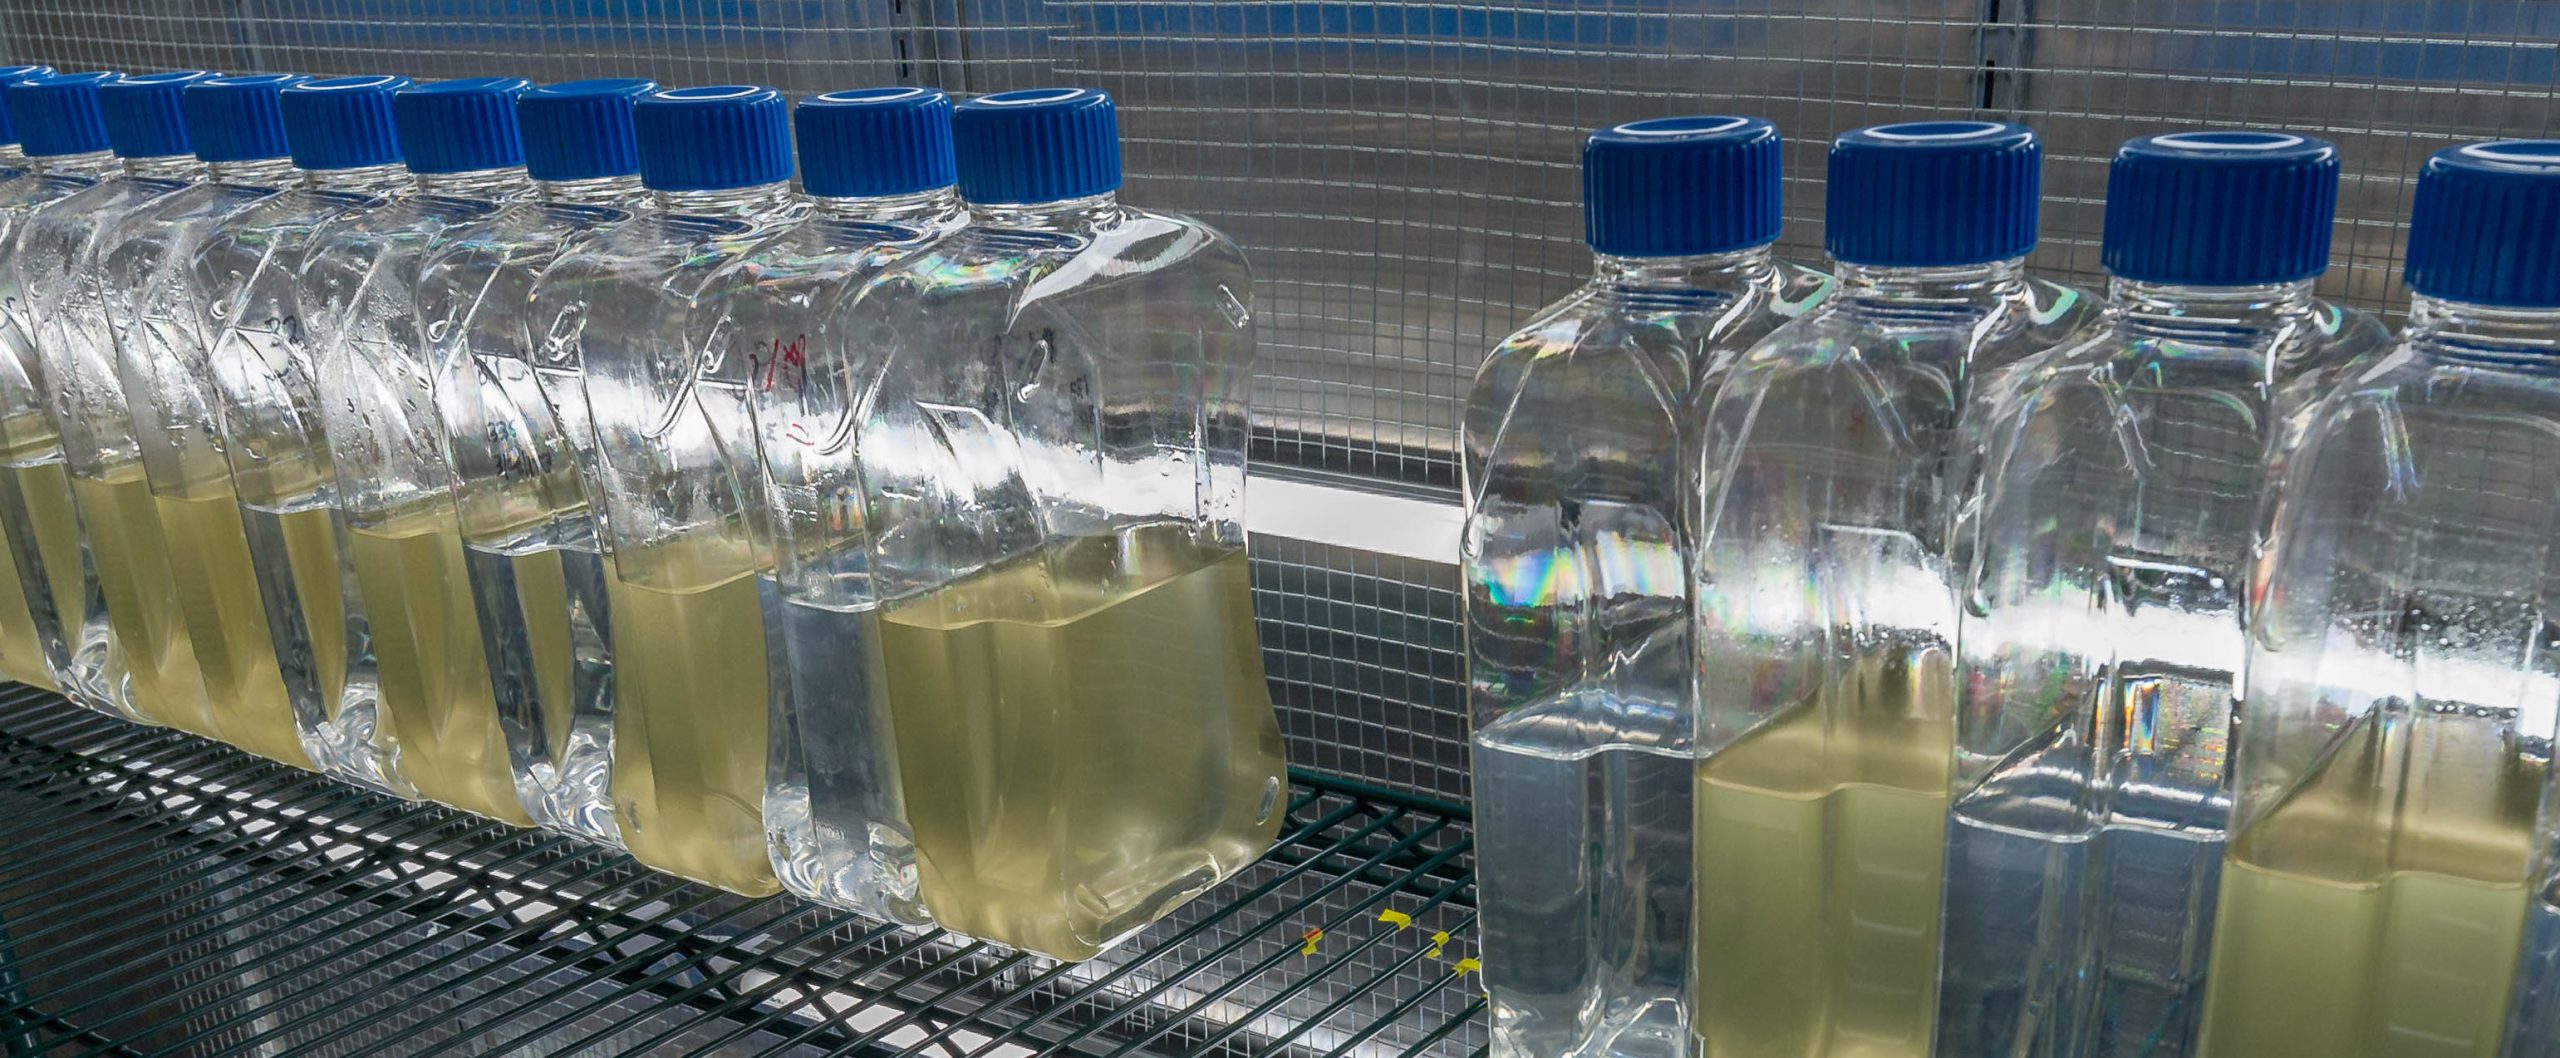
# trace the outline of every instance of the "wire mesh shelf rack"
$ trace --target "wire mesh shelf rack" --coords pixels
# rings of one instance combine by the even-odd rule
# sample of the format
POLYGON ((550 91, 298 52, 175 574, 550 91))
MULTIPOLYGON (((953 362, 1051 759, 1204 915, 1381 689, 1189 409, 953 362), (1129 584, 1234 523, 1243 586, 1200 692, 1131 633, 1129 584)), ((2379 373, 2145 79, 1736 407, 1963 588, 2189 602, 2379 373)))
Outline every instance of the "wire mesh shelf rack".
POLYGON ((648 871, 617 854, 447 810, 377 795, 182 735, 121 724, 29 687, 0 688, 0 1050, 45 1058, 126 1056, 837 1055, 991 1058, 1036 1053, 1099 1055, 1467 1056, 1483 1053, 1482 997, 1472 972, 1473 891, 1466 824, 1457 809, 1317 776, 1298 776, 1280 841, 1263 861, 1092 963, 1064 964, 942 932, 897 928, 784 897, 746 900, 648 871))

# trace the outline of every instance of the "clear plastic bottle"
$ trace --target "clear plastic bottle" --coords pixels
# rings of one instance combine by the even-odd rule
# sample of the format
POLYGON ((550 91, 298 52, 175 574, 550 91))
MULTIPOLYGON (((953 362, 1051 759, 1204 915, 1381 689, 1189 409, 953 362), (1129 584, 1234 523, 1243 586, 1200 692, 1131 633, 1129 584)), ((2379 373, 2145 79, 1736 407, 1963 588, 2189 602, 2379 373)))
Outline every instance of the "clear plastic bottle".
POLYGON ((509 205, 485 221, 447 231, 421 270, 415 298, 436 381, 447 471, 453 476, 466 570, 518 800, 534 825, 618 846, 608 789, 613 687, 605 570, 579 469, 593 457, 583 393, 574 384, 546 389, 536 356, 550 330, 533 316, 532 289, 542 271, 587 234, 627 221, 644 197, 631 114, 634 100, 658 87, 640 78, 559 83, 532 90, 517 99, 526 164, 538 196, 509 205))
POLYGON ((283 88, 278 99, 301 184, 236 211, 206 236, 192 263, 189 296, 199 310, 228 477, 188 475, 151 482, 170 537, 181 592, 209 695, 225 741, 280 759, 308 762, 301 732, 333 724, 353 741, 369 742, 376 681, 367 637, 348 620, 353 586, 343 577, 341 528, 330 512, 335 485, 312 380, 314 372, 296 291, 296 271, 319 230, 335 220, 397 202, 411 187, 393 128, 392 98, 406 78, 373 76, 306 81, 283 88))
MULTIPOLYGON (((9 552, 0 562, 0 677, 53 690, 60 690, 35 610, 38 605, 68 608, 77 598, 56 599, 46 572, 53 568, 69 569, 79 556, 76 522, 70 515, 67 486, 52 488, 46 480, 60 478, 59 460, 43 458, 59 446, 43 434, 41 414, 29 415, 39 404, 25 369, 34 354, 13 314, 0 312, 0 383, 0 409, 19 424, 15 430, 0 426, 0 538, 9 552), (59 504, 46 504, 57 492, 64 498, 59 504), (22 577, 20 563, 29 567, 22 577)), ((66 191, 39 186, 36 166, 25 152, 5 106, 0 106, 0 254, 6 254, 9 233, 29 208, 66 191)), ((0 67, 0 88, 55 71, 47 66, 0 67)), ((8 269, 0 265, 0 284, 9 284, 8 269)), ((46 628, 59 629, 57 618, 43 618, 46 628)), ((79 584, 75 576, 65 586, 79 584)))
POLYGON ((2404 280, 2416 297, 2398 343, 2317 401, 2272 483, 2263 557, 2250 577, 2245 700, 2198 1053, 2213 1058, 2541 1058, 2551 1054, 2553 1020, 2510 1026, 2511 996, 2550 988, 2539 960, 2549 932, 2551 840, 2560 794, 2551 793, 2555 709, 2560 707, 2548 606, 2560 560, 2560 501, 2549 468, 2560 464, 2560 271, 2552 267, 2550 234, 2560 222, 2560 141, 2479 144, 2439 151, 2419 174, 2404 280))
POLYGON ((2130 141, 2111 165, 2103 253, 2112 280, 2107 328, 2019 374, 1991 417, 1955 687, 1957 751, 1947 847, 1940 1052, 2078 1058, 2192 1054, 2215 888, 2231 808, 2227 784, 2233 701, 2244 651, 2247 578, 2255 555, 2263 454, 2280 433, 2279 392, 2365 352, 2382 330, 2366 317, 2317 303, 2311 285, 2327 267, 2339 162, 2331 144, 2283 132, 2204 130, 2130 141))
POLYGON ((787 692, 767 538, 769 516, 755 453, 747 365, 711 354, 726 342, 694 308, 705 284, 724 266, 807 211, 788 183, 792 168, 787 106, 770 88, 724 86, 667 90, 640 98, 634 113, 644 183, 655 195, 654 208, 586 239, 547 269, 535 285, 534 312, 546 346, 535 354, 546 388, 582 387, 597 449, 587 488, 601 518, 615 675, 609 785, 623 843, 643 864, 751 896, 776 891, 762 819, 770 696, 787 692))
POLYGON ((2084 329, 2098 315, 2087 297, 2025 275, 2021 261, 2036 243, 2041 149, 2031 132, 2017 125, 1955 121, 1886 126, 1845 133, 1831 145, 1825 234, 1840 286, 1820 307, 1747 350, 1724 375, 1703 416, 1695 589, 1697 686, 1695 1034, 1707 1054, 1920 1058, 1930 1053, 1941 847, 1955 721, 1951 673, 1957 620, 1954 525, 1979 442, 1969 425, 2003 378, 2084 329))
POLYGON ((903 252, 957 227, 965 216, 955 191, 948 97, 932 89, 892 88, 829 93, 804 99, 793 110, 803 192, 811 198, 811 215, 723 269, 705 290, 704 303, 730 344, 727 359, 745 364, 773 511, 782 636, 789 663, 790 693, 774 696, 763 815, 776 873, 784 887, 805 897, 912 925, 930 921, 918 897, 912 830, 905 812, 881 664, 878 619, 868 571, 870 547, 859 499, 854 411, 879 362, 868 350, 844 341, 839 311, 864 282, 903 252))
POLYGON ((504 200, 529 192, 514 103, 531 84, 518 78, 471 78, 405 88, 393 95, 395 130, 416 189, 397 202, 332 221, 317 234, 302 258, 296 291, 325 441, 302 442, 328 451, 336 485, 326 509, 342 523, 344 577, 356 587, 339 614, 349 638, 369 637, 378 681, 373 716, 317 723, 302 715, 302 740, 319 766, 332 775, 521 825, 530 822, 518 800, 464 561, 439 396, 441 379, 415 298, 421 268, 449 229, 486 220, 504 200))
POLYGON ((1781 223, 1779 134, 1764 120, 1684 116, 1635 122, 1595 132, 1583 148, 1584 234, 1597 259, 1592 279, 1498 345, 1478 370, 1464 424, 1466 522, 1461 549, 1468 652, 1482 961, 1493 1015, 1493 1052, 1502 1058, 1678 1055, 1685 1046, 1692 767, 1686 524, 1699 399, 1733 356, 1817 303, 1830 286, 1823 274, 1770 256, 1781 223))
POLYGON ((1087 959, 1257 859, 1281 824, 1286 783, 1282 747, 1256 641, 1243 526, 1252 330, 1250 269, 1236 244, 1193 219, 1121 205, 1117 117, 1109 95, 1077 88, 989 94, 954 109, 957 170, 970 225, 906 256, 870 283, 846 317, 849 348, 876 350, 878 379, 855 418, 888 700, 925 905, 943 926, 1052 957, 1087 959))
POLYGON ((121 656, 110 657, 111 637, 102 619, 103 601, 89 572, 88 544, 78 517, 35 338, 39 322, 13 260, 25 229, 42 207, 120 176, 122 166, 111 152, 95 84, 113 74, 26 77, 0 88, 29 160, 29 176, 0 186, 0 270, 0 341, 9 355, 0 358, 0 492, 0 529, 9 541, 20 597, 7 616, 26 615, 27 625, 6 622, 0 655, 22 659, 13 675, 34 676, 90 708, 120 716, 133 716, 110 687, 121 682, 121 656))
MULTIPOLYGON (((212 399, 202 311, 189 285, 193 256, 215 224, 294 181, 276 97, 283 86, 302 80, 289 75, 189 78, 175 101, 196 158, 205 164, 210 179, 164 194, 101 225, 93 261, 105 318, 115 322, 112 361, 102 369, 114 379, 91 379, 89 403, 116 401, 128 416, 131 451, 120 453, 107 477, 157 523, 153 494, 190 494, 189 481, 228 481, 212 399)), ((111 614, 117 624, 142 620, 168 625, 151 633, 185 649, 184 657, 149 663, 150 651, 130 651, 136 680, 157 669, 165 682, 186 686, 193 710, 174 722, 206 734, 217 733, 178 588, 178 573, 165 558, 142 562, 129 557, 98 568, 100 580, 128 582, 111 614), (145 614, 129 613, 124 599, 155 599, 145 614)), ((263 650, 263 627, 225 628, 225 641, 263 650)), ((111 109, 124 88, 107 89, 111 109)), ((165 552, 168 541, 164 532, 153 537, 165 552)), ((145 77, 124 84, 150 84, 145 77)))
POLYGON ((191 152, 179 102, 185 86, 213 75, 192 71, 127 77, 92 73, 38 78, 23 82, 11 92, 46 94, 56 122, 100 123, 123 171, 34 211, 22 226, 10 264, 32 325, 30 336, 43 372, 38 385, 61 443, 88 558, 83 583, 53 585, 67 651, 57 675, 74 699, 145 721, 203 729, 204 697, 168 567, 166 543, 143 476, 136 425, 118 368, 117 346, 129 320, 109 314, 100 256, 112 228, 160 199, 204 180, 207 169, 191 152))
POLYGON ((86 707, 120 717, 136 717, 121 696, 124 663, 105 620, 105 602, 90 571, 90 547, 72 499, 72 487, 35 338, 42 317, 33 311, 33 293, 22 287, 16 257, 28 227, 44 207, 123 175, 123 165, 108 148, 108 128, 97 98, 97 83, 116 74, 50 74, 11 82, 5 89, 11 123, 21 132, 28 157, 28 177, 0 185, 0 317, 0 342, 8 346, 4 377, 0 377, 0 458, 9 468, 0 478, 0 525, 4 525, 29 625, 8 630, 12 643, 0 653, 38 653, 49 684, 86 707))

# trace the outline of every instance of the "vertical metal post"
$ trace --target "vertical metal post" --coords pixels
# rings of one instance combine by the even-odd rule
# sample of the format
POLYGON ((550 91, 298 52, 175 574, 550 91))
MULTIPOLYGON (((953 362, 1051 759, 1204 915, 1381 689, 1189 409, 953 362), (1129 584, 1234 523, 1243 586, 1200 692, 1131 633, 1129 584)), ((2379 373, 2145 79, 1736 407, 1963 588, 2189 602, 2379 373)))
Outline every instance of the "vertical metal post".
POLYGON ((897 64, 896 73, 899 83, 939 88, 956 96, 969 91, 966 67, 965 40, 960 28, 965 24, 965 0, 892 0, 892 44, 897 64))
POLYGON ((1983 13, 1977 33, 1976 108, 1987 116, 2015 120, 2028 109, 2029 67, 2032 56, 2033 32, 2032 0, 1983 0, 1983 13))

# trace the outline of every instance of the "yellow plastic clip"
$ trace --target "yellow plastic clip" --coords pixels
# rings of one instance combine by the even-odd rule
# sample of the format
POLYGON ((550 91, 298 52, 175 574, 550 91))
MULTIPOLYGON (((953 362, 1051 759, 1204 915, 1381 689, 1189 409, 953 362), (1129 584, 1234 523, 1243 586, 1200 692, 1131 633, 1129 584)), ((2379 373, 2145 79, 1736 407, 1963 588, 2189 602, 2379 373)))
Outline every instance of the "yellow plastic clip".
POLYGON ((1379 917, 1380 921, 1392 924, 1399 931, 1409 928, 1413 925, 1413 920, 1407 913, 1391 909, 1380 911, 1379 917))
POLYGON ((1426 953, 1426 957, 1436 959, 1440 957, 1444 949, 1453 937, 1449 931, 1440 931, 1432 934, 1432 946, 1426 953))
POLYGON ((1478 959, 1470 957, 1459 960, 1455 965, 1455 969, 1459 976, 1463 977, 1469 973, 1480 972, 1481 966, 1478 959))
POLYGON ((1319 943, 1324 936, 1324 930, 1311 928, 1304 932, 1300 950, 1302 955, 1311 956, 1316 952, 1319 943))

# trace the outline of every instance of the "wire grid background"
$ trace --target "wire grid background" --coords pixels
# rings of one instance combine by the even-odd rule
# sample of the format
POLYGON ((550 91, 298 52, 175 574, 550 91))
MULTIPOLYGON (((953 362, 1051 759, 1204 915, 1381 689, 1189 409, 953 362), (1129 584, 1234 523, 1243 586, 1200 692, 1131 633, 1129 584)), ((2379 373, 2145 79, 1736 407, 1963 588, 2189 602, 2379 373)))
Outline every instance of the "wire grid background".
MULTIPOLYGON (((2279 126, 2337 140, 2348 161, 2329 296, 2391 311, 2412 173, 2427 153, 2456 140, 2549 135, 2560 68, 2560 1, 2507 0, 1520 0, 1511 3, 979 0, 0 0, 0 58, 72 68, 277 70, 415 75, 650 76, 670 84, 760 82, 795 93, 909 82, 966 94, 1068 82, 1110 89, 1121 101, 1130 201, 1204 216, 1246 244, 1258 269, 1257 459, 1455 497, 1455 433, 1468 381, 1484 350, 1588 271, 1579 237, 1578 143, 1590 128, 1635 118, 1710 111, 1766 115, 1789 134, 1786 254, 1817 259, 1822 151, 1830 134, 1861 125, 1925 117, 1984 116, 2026 120, 2047 137, 2047 214, 2036 264, 2053 276, 2095 285, 2105 157, 2126 137, 2201 125, 2279 126)), ((1454 574, 1447 567, 1281 541, 1256 544, 1265 639, 1297 760, 1343 774, 1455 797, 1464 791, 1454 574)))

